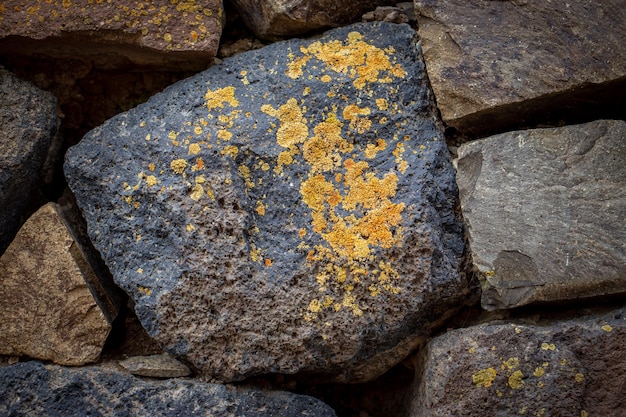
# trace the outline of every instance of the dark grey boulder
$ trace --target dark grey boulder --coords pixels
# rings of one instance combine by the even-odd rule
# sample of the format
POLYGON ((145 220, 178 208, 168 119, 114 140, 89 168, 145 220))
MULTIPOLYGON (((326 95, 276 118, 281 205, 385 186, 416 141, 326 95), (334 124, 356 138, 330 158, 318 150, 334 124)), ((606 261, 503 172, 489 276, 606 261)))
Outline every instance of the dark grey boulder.
POLYGON ((509 308, 536 302, 547 302, 622 293, 626 292, 626 229, 623 222, 626 209, 626 122, 606 120, 558 128, 510 132, 463 145, 459 148, 458 180, 464 217, 467 221, 473 261, 483 280, 482 305, 487 309, 509 308))
POLYGON ((0 240, 0 255, 8 247, 20 227, 26 220, 33 210, 34 197, 42 181, 42 171, 51 141, 57 130, 56 100, 53 95, 17 78, 12 74, 0 67, 0 240))
POLYGON ((284 417, 314 416, 325 417, 335 416, 334 411, 327 405, 312 397, 277 391, 273 392, 252 388, 237 388, 188 380, 169 379, 165 381, 143 380, 112 368, 99 367, 65 368, 58 366, 45 366, 39 362, 33 361, 0 368, 0 415, 7 417, 32 416, 66 417, 71 416, 109 416, 113 417, 132 416, 162 416, 166 417, 195 416, 229 417, 233 416, 284 417))
POLYGON ((423 367, 416 381, 410 417, 459 417, 528 415, 582 417, 595 415, 608 416, 622 416, 626 406, 624 391, 626 384, 626 350, 622 349, 626 341, 626 308, 620 308, 607 313, 589 315, 579 318, 560 321, 516 322, 492 323, 451 331, 432 340, 424 351, 421 362, 423 367))
POLYGON ((464 249, 462 224, 454 210, 458 199, 455 179, 414 31, 407 25, 372 23, 336 29, 314 40, 290 40, 236 56, 193 77, 175 84, 139 107, 115 117, 93 131, 67 153, 65 174, 87 221, 90 236, 118 283, 134 298, 138 317, 148 332, 172 354, 182 356, 203 373, 227 382, 267 372, 324 374, 337 380, 364 381, 374 379, 406 356, 438 325, 469 299, 468 283, 458 269, 464 249))

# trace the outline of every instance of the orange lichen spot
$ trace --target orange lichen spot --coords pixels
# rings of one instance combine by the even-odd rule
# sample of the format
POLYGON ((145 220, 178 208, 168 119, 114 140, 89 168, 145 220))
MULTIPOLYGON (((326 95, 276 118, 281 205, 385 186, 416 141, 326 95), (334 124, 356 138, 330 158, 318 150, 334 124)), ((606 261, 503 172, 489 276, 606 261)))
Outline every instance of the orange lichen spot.
POLYGON ((300 228, 298 233, 300 238, 303 239, 306 234, 306 229, 302 228, 300 228))
POLYGON ((171 161, 170 166, 171 169, 177 174, 182 174, 185 170, 187 166, 187 161, 184 159, 178 159, 171 161))
POLYGON ((327 83, 331 81, 332 79, 329 75, 325 74, 326 75, 323 75, 320 79, 322 82, 327 83))
POLYGON ((146 184, 150 187, 151 187, 157 184, 158 182, 157 178, 155 176, 151 175, 150 175, 146 177, 146 184))
POLYGON ((303 154, 304 158, 311 166, 311 172, 314 173, 319 171, 326 172, 340 166, 342 160, 341 155, 353 151, 353 145, 346 141, 341 135, 341 131, 342 123, 338 121, 334 113, 330 113, 325 120, 318 124, 314 129, 314 136, 305 142, 303 149, 303 154))
POLYGON ((155 169, 155 164, 151 163, 148 166, 149 169, 152 173, 155 169))
POLYGON ((196 171, 201 170, 203 169, 205 165, 203 160, 201 159, 203 158, 198 158, 197 157, 196 162, 192 167, 192 171, 196 171))
POLYGON ((365 153, 366 158, 371 159, 375 158, 378 153, 386 149, 386 142, 382 139, 378 139, 376 143, 376 145, 372 144, 367 145, 364 153, 365 153))
POLYGON ((205 95, 207 109, 210 111, 217 108, 224 108, 224 104, 228 104, 233 107, 237 107, 239 104, 238 100, 234 97, 235 89, 232 85, 228 87, 223 88, 216 90, 212 90, 208 89, 205 95))
POLYGON ((489 387, 492 385, 497 375, 497 371, 491 367, 479 371, 475 374, 472 375, 472 381, 476 386, 489 387))
POLYGON ((508 385, 513 389, 517 389, 521 388, 524 384, 524 379, 523 381, 524 376, 521 370, 516 370, 509 376, 508 381, 508 385))
POLYGON ((227 155, 233 157, 231 158, 236 158, 239 150, 237 146, 226 146, 219 152, 223 155, 227 155))
POLYGON ((145 296, 149 296, 152 294, 152 290, 149 288, 141 286, 138 286, 138 292, 144 295, 145 296))
POLYGON ((303 67, 308 61, 311 57, 306 55, 298 58, 288 63, 286 72, 284 73, 292 79, 296 79, 302 76, 303 72, 303 67))
POLYGON ((189 145, 188 150, 188 154, 191 155, 196 155, 201 152, 199 151, 201 150, 200 145, 196 143, 193 143, 189 145))
POLYGON ((264 259, 264 263, 266 267, 270 267, 273 263, 272 259, 266 258, 264 259))
POLYGON ((379 98, 375 100, 376 104, 379 109, 379 110, 386 111, 388 110, 388 102, 386 99, 382 98, 379 98))
POLYGON ((362 116, 366 116, 370 114, 371 110, 367 107, 361 108, 355 105, 347 105, 343 111, 343 119, 350 121, 350 128, 357 131, 359 133, 363 133, 370 129, 372 123, 370 119, 366 118, 362 118, 362 116))
POLYGON ((260 216, 264 216, 265 214, 266 209, 264 204, 260 201, 257 201, 255 210, 260 216))

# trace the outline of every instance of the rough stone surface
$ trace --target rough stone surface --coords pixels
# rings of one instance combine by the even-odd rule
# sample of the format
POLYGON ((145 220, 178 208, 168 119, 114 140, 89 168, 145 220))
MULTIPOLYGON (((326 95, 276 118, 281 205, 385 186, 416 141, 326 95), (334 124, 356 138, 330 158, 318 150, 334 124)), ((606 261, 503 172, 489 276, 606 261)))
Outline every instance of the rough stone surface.
POLYGON ((458 268, 463 251, 462 225, 454 211, 457 189, 444 138, 438 123, 414 31, 405 25, 371 23, 334 30, 313 41, 292 40, 239 55, 170 88, 135 109, 115 117, 93 131, 67 153, 65 174, 89 225, 89 234, 117 281, 135 300, 137 316, 150 334, 176 356, 182 356, 203 373, 222 380, 238 380, 254 374, 310 372, 342 380, 363 381, 375 378, 409 354, 437 324, 468 300, 468 284, 458 268))
POLYGON ((357 2, 345 0, 234 0, 232 2, 248 27, 259 38, 273 40, 301 35, 312 31, 336 27, 359 21, 364 13, 374 9, 378 6, 393 5, 397 2, 390 0, 366 0, 357 2))
POLYGON ((120 366, 135 375, 154 377, 182 377, 190 375, 190 369, 179 361, 168 355, 164 354, 162 355, 136 356, 120 361, 120 366))
POLYGON ((52 95, 36 88, 31 84, 20 80, 0 67, 0 139, 0 255, 6 249, 24 221, 28 218, 31 202, 41 181, 41 173, 51 140, 57 130, 56 101, 52 95))
POLYGON ((595 415, 608 416, 622 416, 626 407, 626 399, 623 394, 626 386, 626 352, 623 348, 626 342, 626 309, 622 308, 607 314, 590 316, 561 322, 532 324, 518 323, 487 324, 449 332, 432 340, 428 345, 422 361, 424 369, 415 386, 411 417, 509 416, 513 415, 578 417, 595 415))
POLYGON ((302 416, 329 417, 336 416, 332 409, 315 398, 279 391, 273 392, 250 388, 236 388, 186 380, 146 381, 113 369, 90 367, 73 369, 56 366, 45 366, 38 362, 33 361, 0 368, 0 414, 4 416, 38 416, 43 415, 52 417, 79 416, 172 416, 201 416, 224 417, 237 416, 298 417, 302 416))
POLYGON ((111 328, 110 322, 115 316, 115 312, 104 313, 94 299, 86 281, 86 275, 93 274, 80 250, 61 219, 55 204, 49 203, 36 212, 23 226, 12 243, 0 259, 0 275, 2 282, 0 289, 0 354, 20 356, 24 355, 68 365, 80 365, 97 360, 111 328))
POLYGON ((90 58, 97 67, 107 69, 132 65, 135 69, 139 66, 178 69, 192 69, 205 68, 216 54, 221 34, 223 9, 221 0, 196 1, 192 0, 171 1, 163 0, 149 2, 113 0, 91 2, 62 0, 49 1, 15 1, 0 7, 0 51, 59 57, 73 57, 90 58))
POLYGON ((587 0, 574 0, 566 3, 549 2, 466 0, 414 0, 428 72, 443 120, 464 133, 472 134, 483 129, 498 129, 532 116, 538 111, 545 111, 550 108, 544 103, 554 99, 555 95, 569 93, 581 101, 590 100, 591 90, 579 96, 575 92, 588 84, 600 84, 622 79, 620 89, 625 92, 626 62, 626 50, 622 47, 626 41, 626 9, 622 0, 611 0, 598 3, 587 0))
POLYGON ((463 145, 459 148, 458 181, 464 216, 468 225, 473 261, 483 278, 482 305, 488 309, 515 307, 537 301, 555 301, 626 292, 626 229, 623 222, 626 209, 626 123, 622 121, 598 121, 590 123, 559 128, 510 132, 463 145))

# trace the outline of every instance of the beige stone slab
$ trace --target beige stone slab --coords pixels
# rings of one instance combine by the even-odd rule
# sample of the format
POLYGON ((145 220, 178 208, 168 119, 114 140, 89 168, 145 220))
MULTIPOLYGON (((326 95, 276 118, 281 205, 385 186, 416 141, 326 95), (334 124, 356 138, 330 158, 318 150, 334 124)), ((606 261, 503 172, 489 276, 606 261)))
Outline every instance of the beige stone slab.
POLYGON ((55 204, 49 203, 36 212, 23 226, 12 243, 0 259, 0 353, 8 355, 24 355, 65 365, 78 365, 97 361, 110 330, 111 326, 93 296, 85 280, 81 267, 85 268, 84 261, 76 258, 76 244, 59 215, 55 204))

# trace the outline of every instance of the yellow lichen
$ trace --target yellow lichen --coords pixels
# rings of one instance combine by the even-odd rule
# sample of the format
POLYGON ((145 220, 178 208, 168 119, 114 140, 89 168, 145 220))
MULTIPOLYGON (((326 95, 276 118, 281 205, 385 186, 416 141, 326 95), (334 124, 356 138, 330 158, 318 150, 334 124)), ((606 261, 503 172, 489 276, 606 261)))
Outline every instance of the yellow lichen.
POLYGON ((197 201, 204 195, 204 189, 201 184, 198 184, 198 183, 193 186, 189 196, 192 200, 197 201))
POLYGON ((236 158, 237 155, 239 150, 237 146, 226 146, 219 152, 223 155, 227 155, 233 157, 231 158, 236 158))
POLYGON ((378 139, 376 145, 372 144, 368 144, 366 147, 365 154, 366 158, 371 159, 375 158, 378 153, 386 149, 386 142, 382 139, 378 139))
POLYGON ((536 367, 534 373, 532 374, 536 377, 542 377, 545 373, 545 369, 542 367, 536 367))
POLYGON ((187 166, 187 161, 184 159, 178 159, 171 161, 170 166, 171 169, 177 174, 182 174, 185 170, 187 166))
POLYGON ((554 351, 556 347, 555 344, 549 344, 545 342, 544 341, 541 345, 541 349, 546 351, 549 350, 554 351))
POLYGON ((218 90, 212 90, 208 89, 205 95, 207 109, 210 111, 217 108, 224 108, 224 104, 228 104, 233 107, 237 107, 239 104, 238 100, 234 97, 235 89, 232 85, 218 90))
POLYGON ((156 177, 152 175, 146 177, 146 184, 150 187, 151 187, 157 184, 157 182, 158 182, 156 177))
POLYGON ((611 326, 608 324, 603 324, 605 325, 601 326, 601 329, 605 331, 605 332, 609 332, 609 333, 613 330, 612 326, 611 326))
POLYGON ((188 154, 191 155, 198 155, 196 154, 200 153, 200 145, 196 143, 193 143, 189 145, 188 150, 188 154))
POLYGON ((575 381, 578 383, 580 383, 584 381, 585 379, 584 374, 580 373, 577 373, 575 376, 575 381))
POLYGON ((472 381, 476 386, 489 387, 492 385, 497 375, 497 371, 491 367, 479 371, 472 375, 472 381))
POLYGON ((256 203, 256 207, 255 209, 258 214, 262 216, 266 215, 265 214, 265 206, 261 201, 257 201, 256 203))
POLYGON ((517 370, 511 374, 508 379, 508 384, 511 388, 515 389, 519 389, 520 388, 524 385, 524 381, 523 380, 524 376, 521 370, 517 370))

